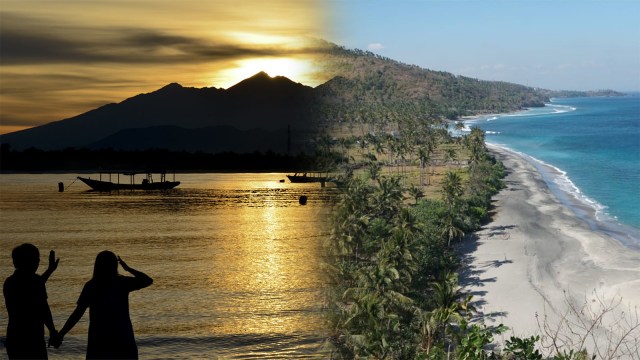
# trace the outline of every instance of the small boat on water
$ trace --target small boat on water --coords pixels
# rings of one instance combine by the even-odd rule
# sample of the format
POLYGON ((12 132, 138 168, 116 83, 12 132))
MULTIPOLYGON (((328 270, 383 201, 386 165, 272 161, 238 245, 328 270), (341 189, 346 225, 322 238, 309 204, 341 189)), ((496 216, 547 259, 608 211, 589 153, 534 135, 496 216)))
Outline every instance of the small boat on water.
POLYGON ((172 189, 179 185, 180 181, 175 181, 175 173, 172 181, 166 180, 166 172, 159 172, 160 181, 154 182, 152 172, 123 172, 115 174, 116 180, 115 182, 113 181, 114 173, 100 173, 99 179, 92 179, 78 176, 77 178, 96 191, 132 190, 165 190, 172 189), (136 174, 143 174, 145 176, 140 183, 136 183, 135 178, 136 174), (129 181, 120 183, 120 174, 129 177, 129 181), (106 179, 108 175, 108 180, 106 179))
POLYGON ((329 181, 328 174, 320 172, 305 172, 301 173, 296 173, 293 175, 287 175, 287 178, 293 183, 311 183, 316 182, 325 183, 329 181))

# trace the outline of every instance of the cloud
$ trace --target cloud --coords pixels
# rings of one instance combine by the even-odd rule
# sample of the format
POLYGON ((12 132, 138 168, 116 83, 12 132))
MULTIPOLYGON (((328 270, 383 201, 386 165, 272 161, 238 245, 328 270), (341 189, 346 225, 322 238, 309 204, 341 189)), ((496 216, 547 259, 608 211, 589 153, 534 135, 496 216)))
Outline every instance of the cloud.
POLYGON ((182 35, 153 29, 137 28, 100 28, 75 26, 71 28, 61 27, 52 22, 46 23, 30 18, 9 13, 2 13, 0 52, 0 61, 5 65, 70 64, 111 63, 152 64, 175 63, 196 63, 245 58, 250 57, 316 54, 323 50, 311 45, 300 48, 290 48, 283 44, 244 44, 211 35, 206 38, 182 35))
POLYGON ((384 46, 380 43, 372 43, 367 46, 368 50, 373 51, 379 51, 384 49, 384 46))
POLYGON ((119 101, 143 92, 152 91, 171 82, 178 82, 187 86, 221 86, 221 70, 236 68, 247 59, 280 58, 311 59, 319 63, 329 51, 327 43, 310 37, 316 36, 316 13, 310 3, 276 0, 237 4, 235 0, 223 0, 212 2, 190 2, 188 7, 183 2, 156 0, 152 9, 146 1, 115 2, 99 0, 90 2, 74 0, 63 2, 40 2, 38 8, 23 1, 8 2, 6 6, 0 6, 0 112, 0 133, 11 131, 69 117, 107 103, 119 101), (248 35, 244 38, 233 37, 232 32, 248 35), (263 41, 253 41, 256 35, 263 41))

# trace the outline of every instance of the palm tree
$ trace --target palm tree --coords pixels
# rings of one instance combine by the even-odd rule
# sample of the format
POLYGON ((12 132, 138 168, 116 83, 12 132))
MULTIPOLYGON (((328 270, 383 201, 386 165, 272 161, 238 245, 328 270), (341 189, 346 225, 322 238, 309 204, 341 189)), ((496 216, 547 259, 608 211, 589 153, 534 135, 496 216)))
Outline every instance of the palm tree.
POLYGON ((439 281, 431 283, 432 297, 432 315, 441 328, 443 337, 445 336, 446 331, 450 326, 450 322, 459 322, 465 317, 469 317, 471 312, 476 310, 470 303, 472 296, 464 293, 458 285, 458 278, 456 273, 448 271, 442 274, 439 281))
POLYGON ((448 239, 448 246, 450 246, 451 241, 463 236, 464 236, 464 232, 457 226, 457 222, 460 199, 464 193, 464 188, 460 176, 456 173, 449 171, 446 174, 442 184, 442 195, 445 206, 445 214, 442 220, 442 234, 448 239))
POLYGON ((453 163, 453 162, 457 160, 457 155, 455 149, 451 147, 447 147, 449 148, 445 149, 445 161, 453 163))
POLYGON ((427 184, 430 184, 430 180, 428 172, 428 170, 430 159, 430 153, 429 148, 425 146, 421 146, 418 150, 418 156, 420 163, 420 185, 424 187, 423 176, 425 165, 427 168, 427 184))
POLYGON ((462 237, 466 234, 458 227, 457 222, 457 214, 453 211, 447 211, 444 216, 442 220, 442 234, 447 240, 448 247, 450 247, 451 241, 462 237))
POLYGON ((419 199, 423 197, 424 197, 424 192, 421 187, 420 187, 413 185, 408 189, 408 191, 412 198, 414 198, 415 202, 415 205, 417 205, 419 199))
POLYGON ((486 156, 485 137, 485 132, 475 126, 472 130, 470 134, 465 137, 465 142, 468 149, 470 153, 470 170, 473 171, 477 164, 483 160, 486 156))
POLYGON ((464 189, 462 184, 462 180, 458 174, 448 170, 442 183, 442 190, 443 200, 448 211, 456 208, 459 200, 464 193, 464 189))
MULTIPOLYGON (((367 162, 367 170, 369 174, 371 180, 378 180, 379 175, 381 170, 381 166, 380 163, 375 160, 371 160, 367 162)), ((375 156, 371 155, 371 156, 375 158, 375 156)))

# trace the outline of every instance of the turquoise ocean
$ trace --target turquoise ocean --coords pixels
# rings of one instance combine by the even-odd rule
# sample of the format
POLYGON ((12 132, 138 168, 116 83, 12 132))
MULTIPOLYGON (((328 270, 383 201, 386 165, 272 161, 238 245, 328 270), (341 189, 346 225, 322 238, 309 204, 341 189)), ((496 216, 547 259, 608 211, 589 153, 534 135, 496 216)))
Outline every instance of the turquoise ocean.
POLYGON ((562 98, 553 99, 545 107, 528 109, 517 113, 485 116, 464 123, 467 130, 475 126, 485 131, 488 143, 506 148, 521 154, 538 169, 553 193, 596 231, 604 231, 616 238, 629 248, 640 250, 640 93, 631 93, 626 96, 618 97, 562 98))

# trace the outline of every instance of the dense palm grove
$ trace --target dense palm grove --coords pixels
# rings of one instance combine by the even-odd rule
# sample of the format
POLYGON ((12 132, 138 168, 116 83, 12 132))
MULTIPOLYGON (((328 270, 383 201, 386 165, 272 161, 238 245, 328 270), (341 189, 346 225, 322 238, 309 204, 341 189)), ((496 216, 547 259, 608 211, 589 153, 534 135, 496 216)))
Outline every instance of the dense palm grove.
POLYGON ((475 230, 483 219, 490 204, 490 197, 500 189, 504 168, 489 156, 484 145, 484 133, 476 128, 462 140, 469 165, 464 169, 449 169, 441 182, 441 195, 435 199, 421 199, 415 193, 422 185, 410 184, 409 172, 393 170, 421 159, 420 152, 426 152, 422 160, 429 159, 439 145, 453 142, 446 132, 436 131, 431 127, 424 127, 422 132, 415 131, 404 137, 380 137, 386 140, 381 147, 372 135, 357 141, 366 142, 367 146, 352 157, 352 162, 362 162, 362 171, 347 171, 333 217, 331 238, 327 245, 327 271, 331 284, 327 302, 333 349, 335 358, 365 358, 386 359, 443 358, 454 353, 459 358, 477 359, 491 341, 491 333, 502 329, 488 329, 468 324, 474 314, 470 299, 459 289, 456 272, 461 264, 453 247, 464 235, 475 230), (404 158, 393 155, 389 172, 383 169, 390 161, 378 161, 380 147, 390 149, 404 148, 404 158), (397 141, 403 143, 399 148, 391 145, 397 141), (415 198, 411 206, 406 198, 415 198))
MULTIPOLYGON (((332 216, 331 236, 325 245, 325 268, 329 283, 326 299, 326 311, 329 330, 329 348, 334 359, 543 359, 536 348, 540 337, 519 338, 511 336, 502 349, 492 349, 493 336, 507 330, 506 326, 487 327, 472 305, 472 296, 465 293, 458 283, 458 272, 464 268, 456 247, 487 218, 491 196, 501 189, 505 168, 487 153, 482 130, 475 128, 462 138, 455 139, 443 131, 435 131, 412 132, 404 137, 367 135, 355 141, 355 149, 345 152, 344 147, 350 142, 333 139, 324 154, 337 160, 344 172, 339 181, 340 191, 332 216), (423 186, 424 163, 429 164, 439 158, 444 175, 429 186, 423 186), (465 153, 464 168, 453 164, 456 156, 443 149, 465 153), (440 189, 437 197, 423 198, 422 190, 434 186, 440 189), (404 148, 402 157, 398 155, 398 148, 404 148), (398 141, 403 146, 393 146, 398 141)), ((586 359, 585 351, 562 351, 555 359, 586 359)))
MULTIPOLYGON (((341 359, 542 359, 537 349, 538 337, 508 339, 502 349, 492 349, 493 336, 506 330, 506 326, 486 327, 473 306, 473 300, 459 285, 458 274, 464 267, 457 247, 488 218, 492 197, 503 187, 504 167, 487 152, 483 131, 475 128, 463 135, 461 123, 456 124, 453 137, 450 120, 462 115, 516 110, 524 106, 541 104, 545 97, 532 89, 519 85, 481 81, 420 69, 361 52, 336 48, 333 60, 342 75, 324 84, 316 113, 328 131, 317 140, 319 168, 332 169, 339 173, 339 194, 332 213, 331 236, 325 247, 325 267, 329 284, 326 299, 326 312, 330 335, 328 344, 332 357, 341 359)), ((556 359, 584 359, 586 355, 583 351, 558 353, 556 359)))

